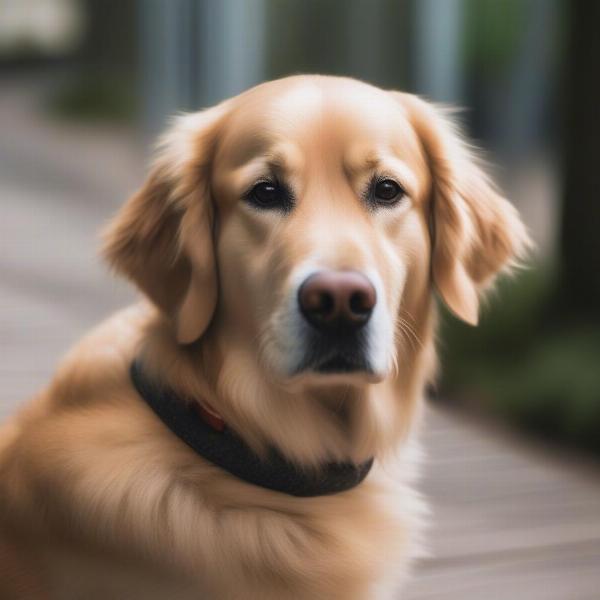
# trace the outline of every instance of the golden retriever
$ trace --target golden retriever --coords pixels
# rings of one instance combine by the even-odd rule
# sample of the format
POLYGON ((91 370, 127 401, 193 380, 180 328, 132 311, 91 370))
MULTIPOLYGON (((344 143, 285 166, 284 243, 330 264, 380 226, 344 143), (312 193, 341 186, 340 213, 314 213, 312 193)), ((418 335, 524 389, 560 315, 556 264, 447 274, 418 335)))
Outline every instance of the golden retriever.
MULTIPOLYGON (((415 438, 424 388, 435 372, 435 291, 456 316, 475 325, 480 295, 498 272, 513 265, 528 246, 528 237, 515 209, 497 192, 445 112, 413 95, 383 90, 351 79, 325 76, 297 76, 266 83, 204 111, 177 117, 161 143, 158 157, 143 187, 125 205, 105 232, 105 256, 114 268, 134 282, 150 301, 117 313, 90 333, 67 356, 50 385, 0 430, 0 562, 2 598, 76 599, 193 598, 268 600, 396 598, 409 564, 419 551, 423 505, 411 486, 416 461, 415 438), (170 402, 197 405, 206 425, 211 415, 241 441, 242 453, 262 460, 275 451, 301 483, 310 472, 326 486, 304 494, 252 483, 203 457, 161 420, 133 385, 129 367, 136 358, 149 380, 171 392, 170 402), (364 480, 338 492, 327 489, 330 465, 365 465, 364 480)), ((220 448, 219 430, 210 439, 220 448)))

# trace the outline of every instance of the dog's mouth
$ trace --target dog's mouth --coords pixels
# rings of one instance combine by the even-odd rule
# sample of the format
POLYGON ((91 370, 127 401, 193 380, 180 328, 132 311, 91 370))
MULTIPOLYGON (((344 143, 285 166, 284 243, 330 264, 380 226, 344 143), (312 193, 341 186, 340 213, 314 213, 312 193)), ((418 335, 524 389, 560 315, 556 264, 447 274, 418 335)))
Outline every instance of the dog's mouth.
POLYGON ((310 373, 326 376, 333 375, 356 374, 372 374, 373 370, 368 359, 368 350, 364 332, 358 332, 348 335, 325 336, 312 334, 305 339, 305 352, 302 360, 295 370, 295 374, 310 373))
POLYGON ((329 358, 314 366, 313 370, 318 373, 327 374, 337 374, 363 372, 369 372, 370 368, 364 358, 356 356, 355 357, 338 354, 329 358))

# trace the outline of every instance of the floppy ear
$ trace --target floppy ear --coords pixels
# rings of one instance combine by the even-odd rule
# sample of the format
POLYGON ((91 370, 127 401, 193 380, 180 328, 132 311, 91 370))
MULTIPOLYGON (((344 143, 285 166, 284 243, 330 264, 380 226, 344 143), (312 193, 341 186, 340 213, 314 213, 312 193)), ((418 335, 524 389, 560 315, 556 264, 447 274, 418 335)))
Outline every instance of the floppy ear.
POLYGON ((213 204, 210 196, 209 169, 218 130, 225 112, 224 104, 202 112, 180 116, 159 144, 159 155, 143 187, 129 199, 104 232, 104 256, 117 271, 130 279, 165 313, 173 320, 179 343, 191 343, 200 337, 210 322, 217 300, 217 274, 213 248, 213 204))
POLYGON ((477 158, 445 111, 409 94, 398 94, 420 139, 431 174, 432 182, 430 213, 432 241, 432 278, 441 297, 455 315, 471 325, 477 325, 480 292, 491 283, 498 272, 515 265, 532 244, 515 208, 502 196, 480 166, 477 158))

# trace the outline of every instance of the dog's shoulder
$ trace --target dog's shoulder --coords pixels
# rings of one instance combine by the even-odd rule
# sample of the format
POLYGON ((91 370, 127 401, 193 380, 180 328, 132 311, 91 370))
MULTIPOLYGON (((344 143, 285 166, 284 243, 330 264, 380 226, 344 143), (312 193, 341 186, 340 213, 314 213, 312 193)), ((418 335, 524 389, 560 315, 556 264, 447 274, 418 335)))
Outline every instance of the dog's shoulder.
POLYGON ((84 451, 98 445, 101 439, 107 444, 123 436, 123 431, 118 431, 119 417, 136 410, 135 394, 129 382, 128 367, 152 310, 140 305, 118 312, 92 330, 68 352, 49 385, 28 402, 0 428, 0 490, 8 513, 36 514, 35 503, 49 504, 57 489, 64 489, 69 480, 68 474, 81 459, 93 461, 95 457, 84 451), (52 494, 44 494, 44 490, 52 490, 52 494))

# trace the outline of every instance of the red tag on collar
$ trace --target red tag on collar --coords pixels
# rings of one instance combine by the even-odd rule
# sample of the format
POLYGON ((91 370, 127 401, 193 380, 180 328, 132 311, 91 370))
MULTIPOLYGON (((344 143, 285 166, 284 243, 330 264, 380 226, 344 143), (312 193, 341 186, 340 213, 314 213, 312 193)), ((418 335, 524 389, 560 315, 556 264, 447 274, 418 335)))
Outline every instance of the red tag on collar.
POLYGON ((222 417, 213 409, 205 403, 201 402, 194 402, 194 407, 199 416, 211 427, 218 432, 224 431, 225 427, 225 423, 222 417))

